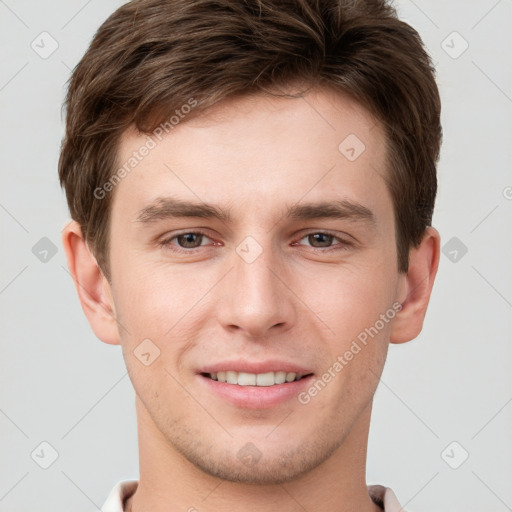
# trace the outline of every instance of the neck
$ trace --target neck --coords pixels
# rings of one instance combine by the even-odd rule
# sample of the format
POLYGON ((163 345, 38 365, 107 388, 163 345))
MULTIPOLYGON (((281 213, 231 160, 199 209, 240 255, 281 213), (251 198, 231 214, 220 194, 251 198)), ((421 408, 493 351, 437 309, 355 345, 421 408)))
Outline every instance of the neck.
POLYGON ((156 428, 143 405, 137 397, 137 411, 139 446, 140 480, 135 494, 126 501, 125 508, 126 512, 173 512, 177 511, 198 512, 225 512, 242 509, 246 512, 258 512, 274 510, 321 512, 382 512, 380 508, 372 502, 368 494, 365 479, 367 443, 371 411, 371 403, 363 411, 340 447, 323 463, 311 471, 294 480, 284 484, 258 485, 231 482, 208 475, 188 461, 167 442, 156 428))

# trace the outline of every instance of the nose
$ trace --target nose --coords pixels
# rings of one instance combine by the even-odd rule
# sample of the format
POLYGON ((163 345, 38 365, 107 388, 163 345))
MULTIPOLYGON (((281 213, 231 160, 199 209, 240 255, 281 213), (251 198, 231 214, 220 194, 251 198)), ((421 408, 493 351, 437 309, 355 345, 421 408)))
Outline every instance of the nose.
POLYGON ((218 313, 219 322, 227 329, 232 331, 241 330, 248 338, 263 338, 290 329, 296 319, 296 310, 293 300, 293 294, 286 284, 286 273, 282 263, 272 252, 270 248, 265 248, 261 254, 253 261, 247 260, 238 253, 234 253, 232 258, 233 268, 222 282, 222 297, 219 304, 218 313))

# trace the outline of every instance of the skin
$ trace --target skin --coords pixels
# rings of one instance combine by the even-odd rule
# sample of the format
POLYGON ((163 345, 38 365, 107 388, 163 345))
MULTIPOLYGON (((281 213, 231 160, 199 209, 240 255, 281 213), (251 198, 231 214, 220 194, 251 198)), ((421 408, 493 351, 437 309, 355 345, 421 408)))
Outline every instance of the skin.
MULTIPOLYGON (((420 247, 411 250, 409 273, 398 273, 393 205, 384 179, 387 174, 384 129, 361 105, 343 95, 326 90, 312 90, 302 99, 284 99, 260 95, 227 100, 176 127, 115 187, 111 221, 111 283, 105 279, 74 221, 64 229, 63 242, 82 307, 97 337, 106 343, 120 344, 136 395, 140 459, 140 485, 126 506, 132 511, 303 511, 377 511, 367 492, 365 478, 366 451, 373 397, 383 368, 389 343, 404 343, 420 333, 439 261, 439 233, 428 227, 420 247), (304 366, 320 378, 361 333, 398 302, 402 308, 307 405, 294 397, 273 407, 250 409, 233 405, 210 390, 197 370, 213 362, 240 359, 256 362, 277 359, 304 366), (140 222, 136 217, 156 199, 170 196, 184 200, 213 204, 231 212, 232 220, 189 217, 140 222), (351 218, 290 219, 283 215, 288 206, 344 199, 362 205, 373 212, 374 222, 351 218), (365 143, 365 151, 351 162, 337 148, 350 133, 365 143), (147 367, 133 353, 143 339, 150 339, 161 352, 147 367), (235 250, 248 235, 258 242, 262 253, 249 264, 235 250), (178 253, 180 239, 172 236, 202 229, 206 235, 178 253), (261 456, 257 462, 248 465, 237 453, 250 442, 261 456), (326 232, 335 238, 313 237, 307 235, 326 232)), ((121 164, 148 139, 131 129, 122 138, 118 156, 121 164)))

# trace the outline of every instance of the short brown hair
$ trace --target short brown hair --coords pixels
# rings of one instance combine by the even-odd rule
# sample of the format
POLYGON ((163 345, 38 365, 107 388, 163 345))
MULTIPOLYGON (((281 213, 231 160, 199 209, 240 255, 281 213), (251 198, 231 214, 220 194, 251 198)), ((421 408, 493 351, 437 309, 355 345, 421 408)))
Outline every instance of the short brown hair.
POLYGON ((193 98, 195 103, 194 112, 199 112, 230 96, 280 91, 292 83, 329 87, 349 94, 381 121, 386 131, 389 175, 387 182, 394 204, 399 271, 407 272, 409 249, 418 245, 431 222, 437 186, 436 168, 441 142, 440 101, 432 64, 417 31, 398 19, 394 9, 384 0, 135 0, 120 7, 99 29, 86 53, 73 72, 68 89, 66 131, 59 162, 59 179, 65 190, 72 218, 77 221, 104 274, 109 278, 109 221, 113 193, 99 199, 95 192, 111 178, 116 169, 118 144, 122 135, 131 125, 148 134, 193 98))

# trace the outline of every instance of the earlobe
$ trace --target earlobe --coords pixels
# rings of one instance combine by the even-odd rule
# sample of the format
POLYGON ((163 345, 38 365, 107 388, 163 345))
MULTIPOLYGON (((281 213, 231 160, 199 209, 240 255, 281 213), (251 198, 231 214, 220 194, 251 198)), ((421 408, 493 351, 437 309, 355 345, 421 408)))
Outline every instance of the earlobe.
POLYGON ((390 337, 390 343, 404 343, 417 337, 422 329, 423 323, 439 263, 440 247, 440 235, 434 228, 428 227, 419 246, 411 250, 409 256, 409 271, 401 277, 402 281, 399 300, 402 305, 402 309, 394 319, 390 337))
POLYGON ((109 284, 85 241, 79 224, 75 221, 71 221, 64 229, 62 233, 62 240, 69 270, 74 282, 82 308, 96 336, 105 343, 112 344, 119 344, 120 342, 113 300, 109 284))

